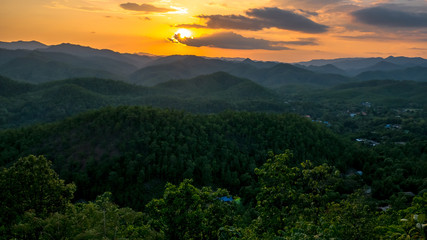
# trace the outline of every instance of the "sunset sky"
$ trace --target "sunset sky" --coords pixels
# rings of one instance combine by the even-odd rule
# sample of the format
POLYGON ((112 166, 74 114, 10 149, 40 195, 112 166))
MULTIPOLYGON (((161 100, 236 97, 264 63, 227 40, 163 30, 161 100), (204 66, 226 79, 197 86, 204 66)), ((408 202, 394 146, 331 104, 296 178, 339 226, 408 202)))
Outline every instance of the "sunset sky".
POLYGON ((240 1, 220 0, 161 0, 157 1, 137 0, 0 0, 0 41, 35 40, 50 45, 67 42, 97 48, 106 48, 121 52, 154 54, 159 55, 186 54, 214 57, 233 57, 290 62, 302 61, 321 58, 406 56, 427 58, 427 0, 386 0, 378 1, 356 0, 251 0, 240 1))

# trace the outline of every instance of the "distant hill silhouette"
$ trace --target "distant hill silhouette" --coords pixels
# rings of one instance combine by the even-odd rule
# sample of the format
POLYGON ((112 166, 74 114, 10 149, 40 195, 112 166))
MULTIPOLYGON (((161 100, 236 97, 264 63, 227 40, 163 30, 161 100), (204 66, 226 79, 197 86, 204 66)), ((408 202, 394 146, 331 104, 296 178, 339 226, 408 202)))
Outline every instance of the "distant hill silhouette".
POLYGON ((192 79, 186 80, 175 80, 159 84, 155 87, 170 89, 184 94, 188 96, 210 97, 226 99, 234 99, 238 100, 253 99, 251 100, 259 99, 270 100, 279 98, 273 92, 247 79, 236 77, 225 72, 218 72, 208 75, 202 75, 192 79))
POLYGON ((130 76, 130 82, 141 85, 152 86, 173 79, 191 78, 200 75, 210 74, 219 71, 223 71, 242 78, 247 78, 265 87, 274 88, 289 84, 300 83, 311 84, 319 86, 329 86, 347 81, 351 81, 346 77, 337 75, 316 73, 288 64, 281 63, 273 65, 273 67, 267 67, 271 64, 263 65, 266 68, 260 68, 244 62, 227 62, 219 60, 207 59, 200 57, 188 56, 169 63, 148 66, 137 71, 130 76))
POLYGON ((327 90, 314 92, 307 94, 307 98, 312 98, 317 101, 342 102, 348 102, 358 104, 365 102, 372 102, 378 105, 385 105, 395 107, 407 106, 412 103, 426 105, 427 103, 427 98, 425 98, 425 94, 427 91, 427 83, 423 82, 388 80, 372 80, 370 81, 356 82, 339 85, 327 90))
POLYGON ((331 64, 345 71, 347 75, 354 76, 367 71, 384 71, 397 70, 404 69, 410 67, 427 67, 427 59, 420 58, 398 57, 390 56, 386 58, 344 58, 324 60, 323 59, 317 60, 312 60, 307 62, 303 62, 297 63, 307 67, 319 67, 327 64, 331 64))
POLYGON ((144 86, 152 86, 173 80, 189 79, 222 71, 240 78, 246 78, 266 88, 277 89, 292 85, 304 85, 308 87, 323 88, 357 80, 388 79, 426 81, 424 68, 427 68, 427 60, 422 58, 395 57, 379 58, 347 58, 323 60, 313 60, 292 65, 283 63, 256 61, 249 59, 223 59, 207 58, 189 55, 155 56, 144 56, 136 54, 127 54, 115 52, 107 49, 98 49, 67 43, 49 46, 33 41, 31 42, 19 42, 5 43, 11 50, 0 48, 0 75, 24 82, 35 83, 41 83, 72 78, 108 78, 144 86))
POLYGON ((103 50, 67 43, 62 44, 50 46, 40 51, 53 52, 58 52, 73 55, 84 58, 88 58, 107 59, 118 61, 133 65, 133 66, 138 68, 143 66, 154 59, 150 58, 152 57, 133 54, 121 53, 115 52, 111 50, 105 49, 101 49, 103 50))
POLYGON ((357 79, 364 80, 364 81, 369 80, 409 80, 427 82, 427 67, 410 67, 412 68, 400 69, 402 70, 386 71, 372 71, 364 72, 356 76, 357 79))
POLYGON ((279 97, 270 90, 264 88, 249 80, 235 77, 223 72, 219 72, 211 75, 203 76, 188 80, 180 80, 168 82, 154 87, 147 87, 131 85, 122 81, 118 81, 93 78, 79 78, 36 84, 19 82, 0 76, 0 128, 15 127, 43 122, 52 122, 81 112, 106 106, 131 105, 152 106, 185 110, 200 113, 214 113, 226 110, 269 111, 283 112, 288 108, 281 103, 279 97))
POLYGON ((309 65, 311 66, 306 66, 299 64, 295 64, 295 66, 308 70, 319 73, 329 73, 342 75, 346 75, 348 73, 332 64, 328 64, 319 66, 309 65))
POLYGON ((4 64, 0 65, 0 74, 17 80, 34 83, 39 83, 62 79, 65 79, 75 77, 89 77, 112 78, 121 78, 114 74, 102 69, 91 68, 90 66, 85 66, 85 62, 71 55, 68 55, 56 53, 55 54, 49 53, 47 54, 36 51, 31 51, 26 55, 15 58, 4 64))
POLYGON ((40 49, 48 47, 48 46, 42 43, 35 41, 18 41, 14 42, 0 42, 0 48, 11 50, 23 49, 26 50, 33 50, 40 49))

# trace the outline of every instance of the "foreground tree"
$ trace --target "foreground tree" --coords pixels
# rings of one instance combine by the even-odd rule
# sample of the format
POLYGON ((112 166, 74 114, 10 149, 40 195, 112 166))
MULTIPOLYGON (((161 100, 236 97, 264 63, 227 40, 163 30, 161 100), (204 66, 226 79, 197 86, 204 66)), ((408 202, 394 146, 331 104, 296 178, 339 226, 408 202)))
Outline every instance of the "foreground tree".
POLYGON ((74 184, 65 184, 63 180, 59 179, 58 175, 51 167, 52 163, 43 156, 35 156, 31 155, 27 157, 21 158, 10 167, 2 170, 0 173, 0 187, 1 191, 0 198, 0 225, 5 226, 2 230, 8 232, 10 226, 19 222, 19 218, 26 212, 31 212, 35 217, 44 218, 50 214, 56 212, 62 212, 69 203, 76 188, 74 184))
POLYGON ((162 199, 153 199, 147 206, 148 213, 153 220, 152 225, 164 231, 167 239, 217 239, 219 228, 232 224, 235 205, 237 203, 228 200, 224 202, 221 198, 229 195, 227 191, 222 189, 214 191, 210 188, 205 187, 198 189, 191 184, 191 180, 185 180, 178 186, 168 183, 162 199))
POLYGON ((379 234, 379 236, 385 239, 427 239, 427 192, 414 197, 411 206, 405 209, 401 210, 394 214, 390 214, 383 216, 382 221, 382 226, 378 226, 376 229, 379 234))
POLYGON ((143 213, 135 211, 129 208, 120 208, 111 201, 111 193, 107 192, 97 197, 94 202, 73 204, 69 205, 64 213, 55 213, 45 219, 37 218, 32 212, 26 212, 22 218, 19 224, 12 226, 12 235, 19 239, 37 239, 41 240, 62 239, 73 239, 77 240, 82 239, 154 239, 164 239, 163 234, 155 231, 147 224, 143 213))
POLYGON ((256 230, 256 234, 260 234, 267 238, 273 238, 273 236, 285 236, 289 235, 293 236, 297 239, 303 239, 307 236, 316 236, 321 230, 321 216, 324 213, 328 203, 337 198, 338 194, 335 190, 339 181, 339 172, 333 167, 324 164, 319 166, 315 166, 309 161, 304 162, 297 166, 291 160, 292 155, 290 151, 286 151, 285 153, 273 156, 260 168, 254 170, 259 178, 259 182, 261 186, 260 191, 257 196, 257 210, 260 217, 253 223, 256 230))

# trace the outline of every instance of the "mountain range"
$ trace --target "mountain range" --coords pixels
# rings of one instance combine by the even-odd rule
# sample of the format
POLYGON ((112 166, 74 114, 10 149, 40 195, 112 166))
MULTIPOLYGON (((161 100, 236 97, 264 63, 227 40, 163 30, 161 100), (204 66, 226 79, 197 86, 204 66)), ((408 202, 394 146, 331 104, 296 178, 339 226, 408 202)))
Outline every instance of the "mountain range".
POLYGON ((201 76, 191 79, 170 81, 151 87, 139 86, 120 81, 95 78, 78 78, 34 84, 16 81, 0 76, 0 128, 14 127, 43 122, 51 122, 89 110, 108 106, 131 105, 149 106, 178 109, 200 113, 214 113, 229 110, 262 111, 271 111, 280 112, 289 108, 282 103, 278 94, 247 79, 239 78, 224 72, 218 72, 210 75, 201 76))
POLYGON ((302 84, 313 87, 328 87, 355 81, 380 79, 426 81, 427 60, 420 58, 394 57, 380 58, 347 58, 327 60, 315 60, 293 64, 273 62, 254 61, 250 59, 221 59, 209 58, 187 55, 153 56, 115 52, 107 49, 97 49, 66 43, 49 46, 35 41, 27 42, 20 41, 10 43, 0 42, 0 74, 15 80, 32 83, 39 83, 72 78, 101 78, 119 80, 133 84, 144 86, 152 86, 172 80, 187 79, 222 71, 241 78, 247 78, 264 87, 274 89, 289 85, 302 84))

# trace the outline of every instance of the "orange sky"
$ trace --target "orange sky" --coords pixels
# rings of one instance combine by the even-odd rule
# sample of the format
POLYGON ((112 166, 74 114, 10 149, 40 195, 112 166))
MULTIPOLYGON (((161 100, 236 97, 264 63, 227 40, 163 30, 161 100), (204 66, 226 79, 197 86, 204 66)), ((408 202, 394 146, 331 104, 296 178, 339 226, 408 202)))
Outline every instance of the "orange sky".
POLYGON ((50 45, 66 42, 99 48, 106 48, 121 52, 135 53, 140 52, 159 55, 186 54, 215 57, 234 57, 291 62, 322 58, 355 57, 381 57, 394 56, 427 57, 427 0, 387 0, 377 1, 355 0, 247 0, 243 1, 215 0, 206 1, 194 0, 167 0, 151 1, 129 0, 0 0, 0 41, 35 40, 50 45), (180 27, 192 30, 193 36, 184 39, 174 35, 180 27))

